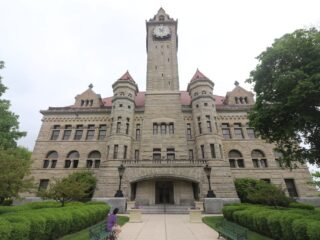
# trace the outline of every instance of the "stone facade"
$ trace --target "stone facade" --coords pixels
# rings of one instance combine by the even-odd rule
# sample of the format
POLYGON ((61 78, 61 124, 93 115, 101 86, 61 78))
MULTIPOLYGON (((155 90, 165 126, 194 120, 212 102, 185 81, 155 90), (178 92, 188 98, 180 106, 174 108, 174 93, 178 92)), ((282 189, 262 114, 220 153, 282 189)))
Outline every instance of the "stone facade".
POLYGON ((207 177, 204 171, 204 165, 211 167, 210 183, 217 198, 226 199, 237 199, 234 183, 235 178, 251 177, 266 180, 288 189, 288 194, 305 198, 316 196, 315 189, 306 183, 311 179, 306 165, 290 171, 282 168, 276 160, 277 156, 273 151, 273 146, 256 137, 253 129, 249 128, 247 115, 254 103, 253 93, 247 91, 235 83, 235 88, 227 93, 225 97, 214 95, 214 83, 198 70, 191 80, 186 91, 179 91, 177 52, 177 21, 171 18, 161 8, 153 18, 146 22, 147 30, 147 92, 140 92, 137 85, 128 71, 112 85, 114 93, 113 97, 103 98, 92 90, 92 84, 85 92, 76 96, 74 105, 66 107, 51 107, 47 110, 42 111, 43 121, 32 156, 33 161, 32 174, 43 189, 53 181, 81 169, 90 169, 97 175, 98 183, 94 195, 95 200, 113 197, 118 189, 119 182, 118 167, 122 164, 126 167, 121 185, 125 197, 143 205, 149 205, 167 203, 181 205, 190 205, 196 200, 203 200, 206 196, 209 187, 207 177))

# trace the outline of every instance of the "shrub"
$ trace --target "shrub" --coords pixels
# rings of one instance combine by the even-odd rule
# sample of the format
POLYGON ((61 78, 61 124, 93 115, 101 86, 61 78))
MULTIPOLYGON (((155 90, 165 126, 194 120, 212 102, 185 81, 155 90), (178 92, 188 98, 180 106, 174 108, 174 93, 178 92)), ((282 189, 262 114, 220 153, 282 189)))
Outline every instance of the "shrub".
POLYGON ((267 219, 267 223, 269 227, 271 237, 276 240, 281 240, 282 238, 282 231, 280 223, 280 216, 283 214, 279 211, 272 211, 268 214, 267 219))
POLYGON ((319 226, 320 222, 318 221, 310 221, 312 222, 308 222, 307 229, 307 235, 310 240, 316 240, 320 239, 320 230, 319 226))
POLYGON ((310 210, 314 210, 315 208, 315 207, 311 205, 298 202, 290 202, 289 207, 292 208, 297 208, 310 210))
POLYGON ((11 223, 5 220, 0 218, 0 239, 3 240, 10 240, 10 234, 12 230, 12 228, 11 223))
POLYGON ((10 234, 10 240, 29 240, 30 227, 31 223, 30 222, 27 218, 21 216, 15 215, 17 214, 13 214, 11 215, 7 215, 4 219, 11 223, 12 229, 11 233, 10 234))
POLYGON ((306 240, 308 239, 307 232, 307 228, 308 222, 304 219, 298 219, 293 221, 292 226, 293 234, 295 238, 293 239, 298 240, 306 240))

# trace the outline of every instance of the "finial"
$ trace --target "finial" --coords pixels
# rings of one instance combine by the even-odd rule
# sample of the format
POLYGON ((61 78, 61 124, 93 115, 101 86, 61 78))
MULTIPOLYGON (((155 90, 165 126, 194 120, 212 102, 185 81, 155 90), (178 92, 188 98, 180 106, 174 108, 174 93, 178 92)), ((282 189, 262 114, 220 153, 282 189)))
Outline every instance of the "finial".
POLYGON ((90 90, 91 89, 93 88, 93 84, 91 83, 89 86, 90 90))
POLYGON ((237 81, 235 81, 234 84, 235 86, 239 86, 239 82, 237 81))

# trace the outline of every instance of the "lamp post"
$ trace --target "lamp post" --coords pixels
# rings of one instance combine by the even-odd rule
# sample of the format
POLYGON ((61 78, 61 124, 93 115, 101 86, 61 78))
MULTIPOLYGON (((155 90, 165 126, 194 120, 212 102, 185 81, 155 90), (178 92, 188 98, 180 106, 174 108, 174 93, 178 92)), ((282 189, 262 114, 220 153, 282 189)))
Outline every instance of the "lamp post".
POLYGON ((211 188, 210 180, 211 170, 211 166, 210 168, 207 164, 204 168, 204 171, 206 175, 208 180, 209 188, 207 195, 207 198, 212 198, 216 197, 212 189, 211 188))
POLYGON ((120 182, 119 180, 119 188, 116 193, 115 196, 116 197, 124 197, 124 196, 121 189, 121 183, 122 179, 125 169, 125 168, 122 163, 118 168, 120 182))

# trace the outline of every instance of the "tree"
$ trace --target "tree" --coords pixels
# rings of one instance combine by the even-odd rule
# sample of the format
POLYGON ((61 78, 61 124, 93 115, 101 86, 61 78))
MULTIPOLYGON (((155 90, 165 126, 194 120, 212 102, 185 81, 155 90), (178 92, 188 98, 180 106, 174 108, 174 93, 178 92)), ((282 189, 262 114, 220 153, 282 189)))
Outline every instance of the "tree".
MULTIPOLYGON (((18 116, 13 113, 9 111, 10 106, 10 102, 8 100, 0 99, 0 144, 0 149, 5 149, 12 148, 17 146, 16 141, 20 138, 26 135, 26 133, 25 132, 21 132, 17 129, 19 128, 18 116)), ((2 84, 1 79, 1 75, 0 78, 0 98, 3 97, 2 96, 5 92, 7 88, 2 84)), ((0 69, 4 68, 4 62, 0 60, 0 69)))
POLYGON ((26 149, 27 148, 18 147, 17 148, 13 148, 0 151, 0 204, 7 198, 19 197, 19 192, 24 191, 29 191, 33 186, 33 178, 26 179, 25 176, 29 173, 31 152, 26 149))
POLYGON ((282 159, 287 167, 293 167, 295 161, 303 162, 307 161, 312 164, 320 164, 320 52, 320 32, 314 28, 310 29, 300 29, 275 40, 271 47, 269 47, 257 57, 259 63, 256 68, 250 74, 250 78, 246 81, 254 84, 254 90, 256 93, 256 102, 253 109, 249 115, 250 125, 256 129, 265 140, 276 144, 277 148, 283 155, 282 159))
POLYGON ((96 184, 96 178, 94 177, 92 172, 86 171, 81 172, 75 172, 64 178, 56 180, 54 184, 52 184, 48 190, 40 190, 38 194, 41 197, 45 199, 50 198, 48 199, 53 199, 61 203, 62 208, 66 202, 71 201, 78 201, 85 200, 91 197, 95 188, 96 184))
MULTIPOLYGON (((316 186, 316 187, 318 190, 319 192, 320 188, 320 171, 319 171, 312 173, 313 180, 310 182, 309 183, 315 186, 316 186)), ((319 195, 320 197, 320 192, 319 195)))

